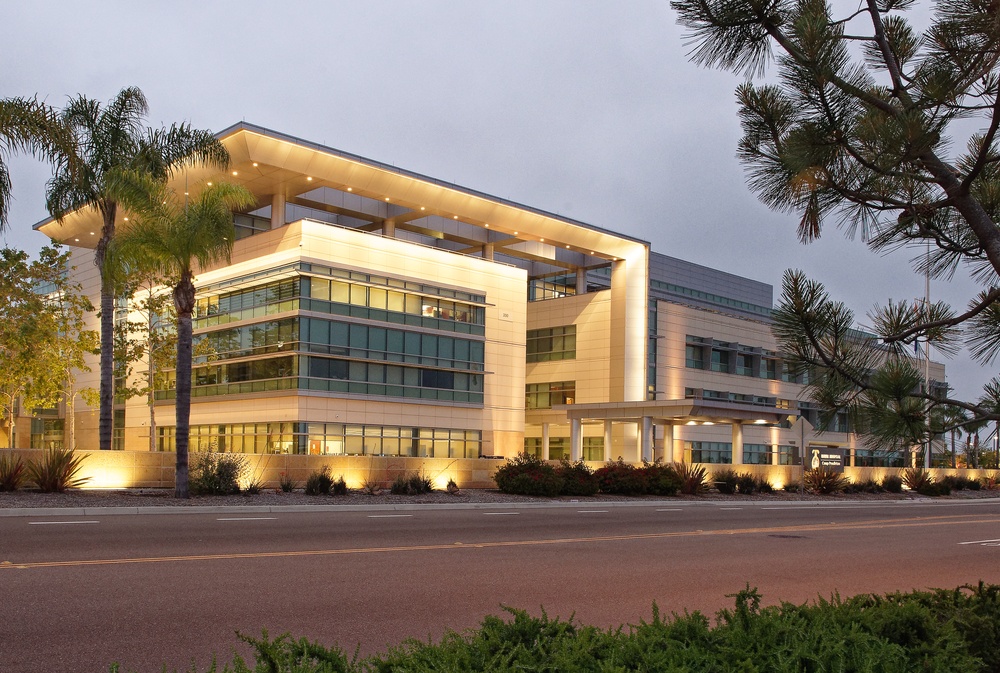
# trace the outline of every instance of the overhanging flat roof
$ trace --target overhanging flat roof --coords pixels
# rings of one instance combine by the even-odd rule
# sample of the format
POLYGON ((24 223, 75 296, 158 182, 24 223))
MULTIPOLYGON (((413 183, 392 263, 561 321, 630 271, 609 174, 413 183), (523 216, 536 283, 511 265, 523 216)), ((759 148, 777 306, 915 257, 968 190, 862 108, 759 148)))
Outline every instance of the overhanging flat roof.
POLYGON ((714 423, 723 424, 774 424, 799 415, 798 410, 709 399, 678 399, 622 402, 552 405, 552 410, 564 412, 569 420, 589 420, 634 421, 647 417, 661 423, 678 425, 683 424, 701 425, 714 423))
MULTIPOLYGON (((178 192, 195 191, 206 181, 223 179, 247 186, 258 198, 258 207, 270 206, 273 195, 283 195, 288 203, 308 202, 306 195, 321 187, 377 201, 386 206, 384 215, 370 218, 372 228, 396 219, 395 226, 430 237, 450 241, 452 246, 495 245, 495 252, 529 260, 552 261, 567 268, 588 267, 619 259, 648 256, 649 244, 642 240, 369 159, 243 122, 216 134, 232 155, 229 174, 197 165, 180 169, 171 181, 178 192), (449 228, 451 221, 465 232, 449 228)), ((101 228, 100 214, 92 208, 68 214, 61 222, 49 218, 33 227, 60 242, 77 247, 95 247, 101 228)), ((318 204, 335 213, 340 207, 334 204, 318 204)))

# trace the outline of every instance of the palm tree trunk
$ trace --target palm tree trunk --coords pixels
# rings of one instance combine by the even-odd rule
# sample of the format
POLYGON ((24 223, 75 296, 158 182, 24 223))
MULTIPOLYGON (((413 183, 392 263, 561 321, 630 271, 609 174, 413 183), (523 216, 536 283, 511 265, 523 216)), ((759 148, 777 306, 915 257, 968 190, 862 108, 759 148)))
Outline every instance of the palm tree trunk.
POLYGON ((177 311, 178 325, 176 386, 175 410, 176 414, 176 453, 175 498, 189 498, 188 460, 192 365, 192 315, 194 303, 194 286, 190 277, 183 277, 174 290, 174 300, 177 311))
POLYGON ((95 263, 98 267, 101 280, 100 313, 100 340, 99 431, 99 450, 110 450, 112 446, 112 439, 114 396, 114 289, 110 273, 105 267, 107 247, 114 235, 116 210, 116 205, 112 203, 101 208, 103 217, 102 235, 96 250, 95 263))

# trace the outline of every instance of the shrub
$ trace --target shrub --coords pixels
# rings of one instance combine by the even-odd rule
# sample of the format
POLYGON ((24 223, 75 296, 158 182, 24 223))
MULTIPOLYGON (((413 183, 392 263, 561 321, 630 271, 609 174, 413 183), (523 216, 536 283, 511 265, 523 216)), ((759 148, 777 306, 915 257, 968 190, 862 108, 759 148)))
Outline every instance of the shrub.
POLYGON ((286 474, 286 472, 280 472, 279 485, 281 491, 285 493, 291 493, 296 489, 297 483, 286 474))
POLYGON ((195 453, 191 466, 190 477, 190 490, 193 495, 228 495, 240 492, 240 478, 247 469, 249 463, 244 455, 235 453, 195 453))
POLYGON ((887 492, 897 494, 902 492, 903 480, 899 475, 892 474, 884 476, 880 486, 887 492))
POLYGON ((390 487, 390 492, 395 495, 417 495, 429 493, 433 491, 433 485, 430 478, 419 472, 415 472, 408 474, 399 474, 394 480, 390 487))
POLYGON ((331 491, 333 495, 347 495, 348 491, 347 485, 343 475, 339 475, 337 479, 333 480, 331 487, 331 491))
POLYGON ((703 493, 707 488, 707 472, 704 467, 681 462, 672 464, 672 468, 681 480, 680 493, 687 495, 697 495, 703 493))
POLYGON ((553 497, 562 492, 563 480, 557 475, 553 466, 528 453, 522 453, 507 460, 496 472, 493 477, 500 491, 511 494, 530 495, 553 497))
POLYGON ((878 482, 870 478, 863 480, 864 481, 852 482, 845 486, 844 491, 847 493, 879 493, 883 491, 883 487, 878 482))
POLYGON ((765 477, 759 476, 754 478, 755 487, 757 492, 765 494, 770 494, 774 493, 774 488, 770 481, 765 477))
POLYGON ((0 456, 0 492, 7 491, 17 491, 24 482, 27 476, 26 465, 20 456, 15 454, 0 456))
POLYGON ((380 493, 382 489, 382 485, 381 481, 374 477, 370 476, 365 478, 362 484, 362 492, 368 495, 376 495, 380 493))
POLYGON ((598 492, 600 487, 599 482, 593 471, 582 460, 572 463, 564 459, 555 470, 556 475, 563 480, 561 495, 580 496, 593 496, 598 492))
POLYGON ((734 469, 723 469, 714 473, 712 478, 716 488, 720 493, 727 494, 733 494, 736 492, 739 476, 734 469))
POLYGON ((928 485, 933 481, 929 473, 921 468, 909 468, 904 471, 902 477, 903 483, 910 489, 914 491, 919 491, 928 485))
POLYGON ((651 463, 644 462, 641 471, 644 472, 648 489, 648 493, 659 496, 675 496, 681 488, 681 480, 679 476, 672 466, 663 464, 658 458, 655 462, 651 463))
POLYGON ((306 495, 314 496, 317 495, 330 495, 333 483, 329 466, 325 465, 323 467, 311 473, 307 478, 304 491, 306 495))
POLYGON ((263 490, 264 484, 259 476, 250 478, 243 489, 243 493, 247 495, 254 495, 259 493, 263 490))
POLYGON ((762 484, 767 484, 766 488, 770 488, 770 484, 762 477, 758 477, 749 473, 742 473, 738 475, 736 487, 737 492, 744 495, 751 495, 764 490, 762 484))
POLYGON ((449 494, 456 495, 460 494, 460 490, 457 484, 453 478, 449 478, 446 486, 446 490, 449 494))
POLYGON ((26 467, 27 480, 34 483, 42 492, 63 492, 68 488, 78 488, 88 481, 89 477, 81 478, 77 477, 86 456, 76 455, 74 451, 66 449, 50 449, 45 451, 38 462, 29 461, 26 467))
POLYGON ((801 486, 799 481, 790 480, 782 486, 782 490, 789 493, 794 492, 798 492, 801 486))
POLYGON ((991 473, 984 476, 981 481, 982 488, 986 490, 996 490, 998 487, 998 478, 997 473, 991 473))
POLYGON ((652 619, 629 627, 601 628, 561 619, 505 607, 506 617, 487 615, 477 628, 460 633, 448 632, 438 641, 411 640, 360 661, 350 659, 343 649, 283 635, 271 641, 265 631, 259 639, 237 634, 250 647, 254 661, 247 663, 236 653, 232 665, 225 664, 211 670, 245 671, 347 672, 499 670, 510 671, 864 671, 959 671, 963 673, 1000 672, 1000 587, 981 584, 954 589, 835 598, 798 605, 789 602, 763 607, 761 594, 749 587, 733 595, 735 606, 718 612, 714 620, 696 611, 662 615, 654 603, 652 619))
POLYGON ((947 484, 942 482, 936 482, 933 480, 928 480, 927 482, 918 488, 917 492, 922 495, 934 497, 950 495, 951 491, 951 487, 947 484))
POLYGON ((620 459, 606 464, 594 472, 596 478, 599 483, 601 492, 609 494, 628 495, 642 495, 648 492, 648 485, 646 473, 632 465, 620 459))
POLYGON ((804 483, 807 489, 820 494, 831 494, 843 491, 849 481, 842 474, 822 468, 808 470, 804 474, 804 483))

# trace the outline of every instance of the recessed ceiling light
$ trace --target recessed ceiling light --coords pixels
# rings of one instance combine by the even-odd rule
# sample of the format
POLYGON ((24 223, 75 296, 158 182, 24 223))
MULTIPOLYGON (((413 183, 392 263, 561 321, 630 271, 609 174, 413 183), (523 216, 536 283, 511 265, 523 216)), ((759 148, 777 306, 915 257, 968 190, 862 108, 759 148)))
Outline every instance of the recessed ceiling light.
POLYGON ((541 237, 540 242, 543 242, 543 244, 545 240, 546 239, 542 238, 541 237))
POLYGON ((420 210, 423 211, 425 210, 425 207, 421 207, 420 210))
POLYGON ((513 234, 515 236, 517 236, 519 232, 518 231, 514 231, 513 234))
POLYGON ((490 228, 490 226, 487 222, 486 224, 484 224, 485 229, 486 228, 490 228))
POLYGON ((254 167, 258 167, 258 163, 257 162, 253 162, 252 166, 254 167))
POLYGON ((75 242, 79 242, 80 240, 79 238, 75 238, 74 240, 75 242))
POLYGON ((571 246, 570 245, 566 245, 565 247, 566 249, 570 249, 571 246))
POLYGON ((306 177, 307 181, 311 181, 314 179, 310 176, 306 177))
POLYGON ((347 190, 348 192, 352 192, 353 190, 353 188, 352 187, 348 187, 347 190))
POLYGON ((390 197, 385 197, 384 201, 388 202, 390 201, 390 197))
POLYGON ((454 218, 453 219, 457 220, 458 218, 458 216, 456 215, 452 217, 454 218))

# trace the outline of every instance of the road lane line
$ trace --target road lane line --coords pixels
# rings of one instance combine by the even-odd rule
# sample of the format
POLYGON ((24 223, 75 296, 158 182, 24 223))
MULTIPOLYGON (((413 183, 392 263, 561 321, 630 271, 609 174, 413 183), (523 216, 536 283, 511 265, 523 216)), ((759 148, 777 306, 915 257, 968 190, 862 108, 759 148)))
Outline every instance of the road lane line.
POLYGON ((609 511, 607 510, 578 510, 578 513, 606 513, 609 511))
POLYGON ((683 511, 682 508, 673 508, 671 509, 660 509, 654 510, 657 512, 670 512, 683 511))
POLYGON ((816 531, 837 532, 855 530, 878 530, 892 528, 914 528, 934 526, 953 526, 963 524, 1000 524, 1000 517, 993 515, 986 517, 979 515, 943 515, 900 519, 882 519, 834 524, 822 523, 785 526, 711 530, 696 530, 656 533, 567 538, 518 540, 493 542, 447 543, 407 546, 239 553, 105 559, 0 563, 0 576, 7 570, 139 564, 179 562, 307 557, 428 551, 465 550, 489 548, 521 547, 684 538, 816 531))
POLYGON ((744 508, 740 507, 722 507, 718 508, 721 511, 740 511, 744 508))
POLYGON ((483 515, 489 516, 492 515, 498 516, 503 515, 518 515, 521 513, 516 511, 510 512, 483 512, 483 515))
POLYGON ((986 543, 993 543, 1000 542, 1000 539, 988 539, 990 540, 985 540, 969 541, 957 543, 960 545, 983 544, 986 543))
POLYGON ((230 518, 218 518, 217 521, 251 521, 272 520, 276 520, 278 517, 232 517, 230 518))
POLYGON ((29 521, 27 525, 63 525, 86 524, 97 524, 100 522, 96 520, 86 520, 82 521, 29 521))
POLYGON ((402 518, 411 517, 414 515, 408 514, 389 514, 387 515, 369 515, 368 518, 402 518))

